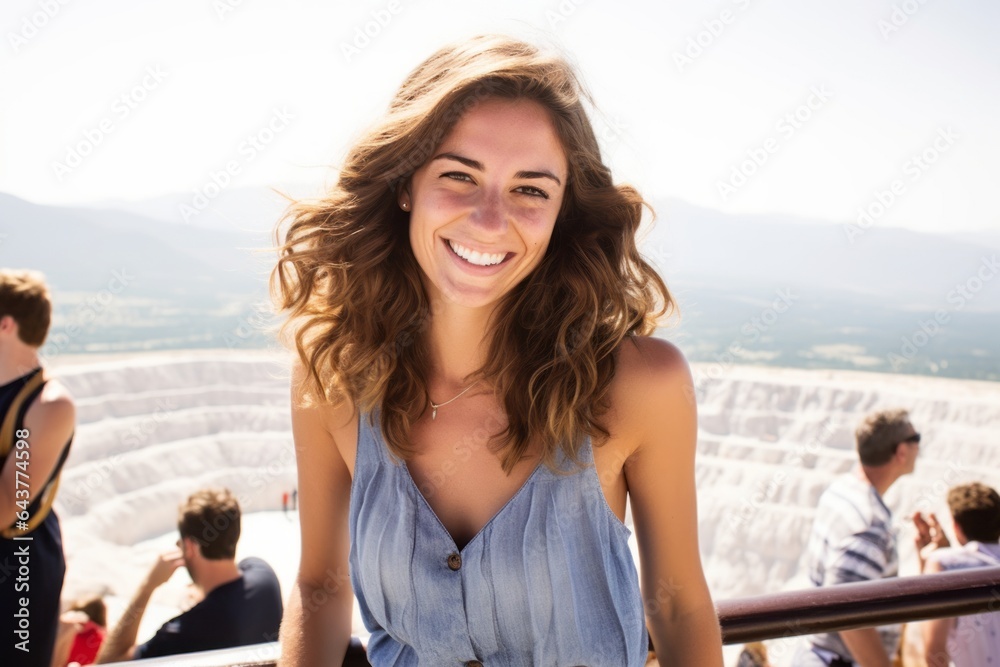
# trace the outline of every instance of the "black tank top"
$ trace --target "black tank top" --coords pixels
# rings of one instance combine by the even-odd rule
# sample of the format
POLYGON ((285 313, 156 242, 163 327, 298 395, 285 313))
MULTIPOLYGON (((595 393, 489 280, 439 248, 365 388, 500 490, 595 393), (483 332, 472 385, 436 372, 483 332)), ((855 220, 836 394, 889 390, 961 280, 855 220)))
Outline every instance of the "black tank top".
MULTIPOLYGON (((43 369, 39 367, 0 386, 0 423, 4 420, 15 398, 25 385, 43 369)), ((42 382, 24 401, 21 406, 15 422, 15 431, 22 429, 25 416, 31 405, 42 391, 46 383, 42 382)), ((59 473, 68 455, 73 436, 71 435, 69 440, 64 447, 57 462, 47 481, 54 479, 59 473)), ((29 515, 33 517, 38 510, 42 495, 40 488, 29 507, 29 515)), ((7 461, 5 456, 0 456, 0 469, 7 461)), ((13 455, 14 450, 13 446, 7 456, 13 455)))
MULTIPOLYGON (((58 519, 55 511, 50 511, 43 521, 21 541, 0 537, 0 638, 0 666, 17 665, 21 667, 49 667, 57 633, 61 591, 65 574, 65 562, 58 519), (28 602, 30 625, 26 635, 17 635, 25 630, 19 621, 24 612, 23 602, 28 602)), ((24 386, 40 372, 39 368, 0 386, 0 423, 11 408, 14 399, 24 386)), ((44 382, 22 403, 14 429, 23 428, 24 417, 31 404, 44 388, 44 382)), ((49 478, 53 479, 59 473, 68 453, 72 435, 49 478)), ((33 517, 39 508, 41 492, 27 509, 33 517)))
MULTIPOLYGON (((39 367, 0 386, 0 421, 4 418, 14 399, 24 386, 43 369, 39 367)), ((37 388, 37 389, 23 404, 17 419, 17 426, 20 428, 28 408, 33 401, 44 387, 44 383, 37 388)))

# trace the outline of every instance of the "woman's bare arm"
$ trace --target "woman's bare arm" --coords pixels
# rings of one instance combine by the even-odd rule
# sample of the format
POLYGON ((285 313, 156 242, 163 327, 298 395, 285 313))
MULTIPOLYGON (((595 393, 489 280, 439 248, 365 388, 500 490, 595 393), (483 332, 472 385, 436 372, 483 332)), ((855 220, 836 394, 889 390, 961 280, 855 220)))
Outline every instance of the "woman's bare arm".
POLYGON ((637 440, 637 447, 624 465, 642 570, 642 587, 648 627, 655 647, 663 647, 656 655, 661 666, 723 667, 721 632, 713 602, 703 573, 698 544, 696 495, 694 466, 697 434, 697 414, 690 370, 681 352, 669 342, 653 338, 636 338, 636 346, 626 343, 623 347, 623 368, 627 373, 625 393, 629 398, 621 408, 637 440))
POLYGON ((349 533, 348 522, 351 481, 351 474, 331 435, 330 424, 340 424, 351 418, 353 406, 348 405, 332 410, 327 406, 305 408, 298 406, 300 389, 305 376, 304 370, 297 364, 292 376, 292 424, 297 466, 299 512, 301 528, 301 555, 299 572, 285 611, 280 633, 281 652, 280 667, 311 667, 315 665, 342 665, 350 639, 352 626, 353 594, 348 568, 349 552, 349 533))

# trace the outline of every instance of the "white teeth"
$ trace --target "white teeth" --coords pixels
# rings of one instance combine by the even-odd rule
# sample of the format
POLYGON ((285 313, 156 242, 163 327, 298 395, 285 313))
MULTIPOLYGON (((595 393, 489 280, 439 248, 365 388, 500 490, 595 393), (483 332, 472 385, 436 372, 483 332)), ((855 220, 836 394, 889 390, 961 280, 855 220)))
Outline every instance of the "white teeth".
POLYGON ((449 240, 448 242, 450 246, 457 254, 470 263, 482 266, 486 266, 498 264, 506 258, 506 253, 486 254, 467 248, 449 240))

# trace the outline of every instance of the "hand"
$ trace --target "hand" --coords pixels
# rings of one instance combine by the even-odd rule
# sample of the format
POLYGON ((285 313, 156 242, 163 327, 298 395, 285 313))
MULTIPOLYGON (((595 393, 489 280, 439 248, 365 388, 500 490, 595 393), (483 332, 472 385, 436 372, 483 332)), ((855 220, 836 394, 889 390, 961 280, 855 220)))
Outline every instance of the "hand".
POLYGON ((169 580, 175 570, 184 565, 184 561, 182 553, 178 550, 173 551, 160 554, 146 578, 146 585, 153 590, 169 580))
POLYGON ((59 622, 58 635, 70 634, 75 635, 80 632, 88 621, 90 620, 86 613, 78 610, 70 610, 61 614, 59 618, 59 622))
POLYGON ((923 516, 921 512, 917 511, 912 516, 912 521, 916 529, 917 533, 914 539, 915 546, 918 552, 925 546, 931 542, 930 533, 930 526, 923 516))
POLYGON ((950 546, 950 542, 934 513, 929 513, 926 520, 921 512, 915 512, 912 519, 917 531, 914 541, 922 571, 930 553, 939 548, 950 546))

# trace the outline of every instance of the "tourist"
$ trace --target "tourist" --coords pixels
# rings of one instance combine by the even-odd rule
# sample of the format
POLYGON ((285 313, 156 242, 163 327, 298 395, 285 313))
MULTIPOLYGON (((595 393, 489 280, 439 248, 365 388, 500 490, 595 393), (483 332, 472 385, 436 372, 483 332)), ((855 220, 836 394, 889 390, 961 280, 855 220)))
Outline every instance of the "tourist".
MULTIPOLYGON (((855 431, 857 451, 861 463, 851 473, 838 477, 820 498, 807 547, 807 567, 812 584, 818 587, 895 577, 898 572, 898 555, 896 537, 892 524, 892 513, 883 501, 884 494, 900 477, 913 472, 919 452, 921 437, 912 424, 907 410, 895 409, 869 414, 855 431)), ((867 667, 889 667, 899 645, 900 626, 893 625, 880 628, 863 628, 808 636, 807 644, 799 647, 792 664, 796 667, 863 665, 867 667)))
POLYGON ((156 657, 269 642, 277 640, 283 609, 279 583, 273 569, 260 558, 251 557, 235 562, 236 549, 241 530, 241 514, 237 500, 228 489, 204 489, 192 494, 179 509, 177 550, 161 554, 145 578, 113 631, 108 634, 98 657, 98 663, 156 657), (181 566, 185 566, 193 582, 200 590, 202 598, 195 606, 165 623, 152 638, 141 644, 135 644, 140 623, 152 593, 181 566))
POLYGON ((52 508, 58 487, 60 472, 70 450, 75 422, 75 405, 65 387, 42 366, 39 351, 45 341, 51 321, 52 303, 43 276, 38 272, 0 269, 0 637, 0 665, 16 665, 20 667, 49 667, 57 637, 61 593, 66 569, 59 520, 52 508))
POLYGON ((339 664, 350 641, 353 592, 370 635, 367 654, 372 665, 547 664, 634 667, 646 664, 649 634, 664 665, 722 666, 720 629, 699 556, 694 467, 697 424, 691 373, 679 348, 652 335, 674 302, 661 278, 637 251, 636 238, 645 202, 635 189, 612 181, 584 105, 589 100, 567 59, 510 37, 482 36, 447 46, 427 58, 404 80, 385 113, 349 150, 335 186, 321 199, 292 206, 274 275, 278 306, 288 314, 298 361, 293 372, 293 416, 303 548, 297 582, 282 631, 282 666, 339 664), (624 519, 629 495, 641 562, 643 598, 624 519))

